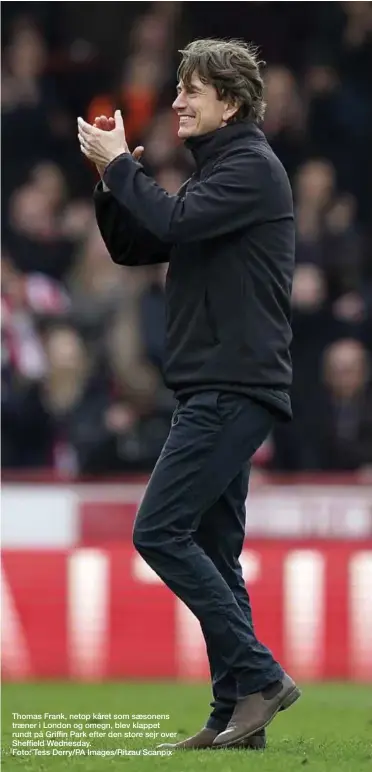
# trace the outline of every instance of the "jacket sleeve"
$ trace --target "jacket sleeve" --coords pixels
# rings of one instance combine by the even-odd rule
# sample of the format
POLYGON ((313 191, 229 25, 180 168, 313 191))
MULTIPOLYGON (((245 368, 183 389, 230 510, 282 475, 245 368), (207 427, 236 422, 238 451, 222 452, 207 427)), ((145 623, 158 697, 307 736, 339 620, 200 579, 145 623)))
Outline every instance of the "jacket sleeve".
POLYGON ((215 238, 239 229, 288 216, 293 218, 292 203, 289 184, 285 182, 286 176, 280 164, 262 154, 248 151, 228 154, 215 165, 207 179, 202 180, 183 196, 169 194, 143 172, 143 167, 128 154, 122 154, 109 164, 104 173, 104 181, 117 201, 124 205, 143 226, 165 243, 185 243, 215 238))
POLYGON ((157 264, 169 261, 170 245, 161 242, 159 238, 137 222, 131 213, 109 192, 103 192, 101 181, 95 188, 93 197, 97 223, 103 239, 112 259, 116 263, 129 266, 157 264))

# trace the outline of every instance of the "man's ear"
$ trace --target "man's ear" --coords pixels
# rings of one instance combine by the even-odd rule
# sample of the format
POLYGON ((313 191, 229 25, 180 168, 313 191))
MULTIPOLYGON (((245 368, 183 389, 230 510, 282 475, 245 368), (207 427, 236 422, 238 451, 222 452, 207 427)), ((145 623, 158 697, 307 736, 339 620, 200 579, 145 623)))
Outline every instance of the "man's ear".
POLYGON ((238 112, 240 105, 238 102, 226 102, 225 105, 225 109, 223 115, 223 120, 227 122, 228 121, 238 112))

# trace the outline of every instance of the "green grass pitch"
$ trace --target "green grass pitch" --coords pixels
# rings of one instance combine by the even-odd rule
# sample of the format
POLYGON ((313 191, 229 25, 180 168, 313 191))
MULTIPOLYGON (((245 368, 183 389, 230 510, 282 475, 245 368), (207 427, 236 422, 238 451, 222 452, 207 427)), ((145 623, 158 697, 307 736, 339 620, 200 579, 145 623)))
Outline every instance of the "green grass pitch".
MULTIPOLYGON (((208 713, 210 694, 208 686, 196 684, 114 682, 98 684, 52 683, 4 684, 2 692, 2 760, 4 772, 107 772, 131 772, 159 770, 166 772, 194 772, 199 769, 220 772, 300 772, 305 766, 311 772, 372 772, 372 685, 328 684, 303 686, 303 697, 292 708, 276 717, 268 729, 268 746, 265 752, 234 751, 230 750, 190 752, 179 751, 168 757, 152 756, 79 756, 75 757, 49 756, 15 756, 11 754, 12 712, 23 714, 66 713, 170 714, 170 720, 161 722, 161 731, 177 732, 179 740, 200 729, 208 713)), ((91 749, 110 749, 121 747, 128 749, 154 748, 161 739, 148 739, 116 740, 106 738, 92 740, 91 749)))

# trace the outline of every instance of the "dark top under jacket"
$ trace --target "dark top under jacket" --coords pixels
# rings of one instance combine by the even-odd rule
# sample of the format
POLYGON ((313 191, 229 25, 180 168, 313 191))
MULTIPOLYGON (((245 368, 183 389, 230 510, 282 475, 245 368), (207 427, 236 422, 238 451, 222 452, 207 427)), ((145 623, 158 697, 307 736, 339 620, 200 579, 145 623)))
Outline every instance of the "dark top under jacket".
POLYGON ((292 378, 291 357, 290 297, 294 263, 295 238, 292 193, 286 172, 261 131, 254 122, 242 121, 228 125, 208 134, 185 140, 196 161, 196 171, 176 195, 170 195, 159 186, 128 153, 120 155, 105 170, 104 181, 111 192, 104 192, 99 182, 94 193, 97 222, 108 250, 114 262, 130 266, 169 262, 166 284, 166 304, 167 326, 164 374, 166 385, 174 391, 177 398, 203 390, 212 389, 246 394, 270 405, 285 418, 291 418, 289 391, 292 378))

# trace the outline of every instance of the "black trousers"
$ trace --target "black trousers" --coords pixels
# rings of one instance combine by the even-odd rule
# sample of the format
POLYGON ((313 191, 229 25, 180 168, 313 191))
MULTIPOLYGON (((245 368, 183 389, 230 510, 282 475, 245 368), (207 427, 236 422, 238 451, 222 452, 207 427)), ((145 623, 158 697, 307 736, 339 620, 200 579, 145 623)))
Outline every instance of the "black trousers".
POLYGON ((173 417, 171 430, 150 480, 135 521, 133 539, 136 549, 165 583, 191 610, 199 619, 206 643, 213 688, 212 713, 206 725, 220 731, 228 723, 237 699, 257 691, 282 677, 283 671, 270 652, 256 637, 253 629, 251 609, 239 561, 245 533, 245 501, 248 489, 249 460, 268 434, 274 421, 270 411, 247 396, 206 390, 179 403, 173 417))

